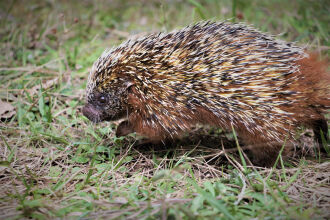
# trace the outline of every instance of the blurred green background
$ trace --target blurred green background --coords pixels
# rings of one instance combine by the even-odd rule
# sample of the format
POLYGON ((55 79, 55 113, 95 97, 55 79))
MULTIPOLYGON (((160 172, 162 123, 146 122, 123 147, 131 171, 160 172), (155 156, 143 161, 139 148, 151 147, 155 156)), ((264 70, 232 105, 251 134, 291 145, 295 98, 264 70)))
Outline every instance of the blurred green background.
POLYGON ((66 54, 70 68, 78 63, 84 67, 90 65, 94 57, 87 61, 81 57, 92 54, 96 49, 98 53, 106 47, 111 47, 133 34, 158 31, 168 31, 174 28, 179 28, 194 22, 210 19, 215 20, 223 20, 228 19, 233 22, 244 22, 252 25, 261 30, 277 35, 289 41, 296 41, 303 45, 307 45, 314 49, 329 53, 330 11, 330 4, 328 0, 297 0, 293 1, 279 0, 205 0, 201 1, 195 0, 146 0, 138 1, 130 0, 114 1, 109 0, 55 1, 18 0, 14 1, 0 1, 0 12, 1 24, 0 29, 1 43, 1 66, 10 66, 25 65, 30 63, 39 65, 54 57, 49 53, 70 50, 70 55, 66 54), (102 41, 98 47, 93 47, 96 41, 102 41))

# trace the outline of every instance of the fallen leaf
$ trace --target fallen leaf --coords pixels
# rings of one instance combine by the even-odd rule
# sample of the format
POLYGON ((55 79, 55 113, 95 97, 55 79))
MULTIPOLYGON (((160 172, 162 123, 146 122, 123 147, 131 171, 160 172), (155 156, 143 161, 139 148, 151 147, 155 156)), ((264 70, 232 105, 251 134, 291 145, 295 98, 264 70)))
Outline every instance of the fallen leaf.
POLYGON ((0 118, 3 119, 8 119, 12 117, 12 116, 16 114, 15 108, 9 103, 5 102, 4 103, 1 99, 0 101, 0 118))
MULTIPOLYGON (((58 82, 58 77, 56 77, 56 78, 46 81, 42 83, 42 87, 43 89, 47 89, 51 87, 58 82)), ((38 85, 37 85, 33 87, 29 90, 31 96, 32 95, 37 94, 41 87, 39 83, 38 85)))

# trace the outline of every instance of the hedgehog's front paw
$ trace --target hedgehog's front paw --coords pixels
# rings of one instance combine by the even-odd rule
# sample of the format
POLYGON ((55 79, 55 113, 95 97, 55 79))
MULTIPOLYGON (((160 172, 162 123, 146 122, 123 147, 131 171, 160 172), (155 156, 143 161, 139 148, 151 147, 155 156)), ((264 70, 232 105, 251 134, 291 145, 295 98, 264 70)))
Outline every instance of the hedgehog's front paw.
POLYGON ((117 137, 124 136, 125 136, 131 133, 135 132, 133 128, 132 129, 132 125, 128 122, 130 121, 125 121, 121 122, 118 126, 116 131, 116 135, 117 137))

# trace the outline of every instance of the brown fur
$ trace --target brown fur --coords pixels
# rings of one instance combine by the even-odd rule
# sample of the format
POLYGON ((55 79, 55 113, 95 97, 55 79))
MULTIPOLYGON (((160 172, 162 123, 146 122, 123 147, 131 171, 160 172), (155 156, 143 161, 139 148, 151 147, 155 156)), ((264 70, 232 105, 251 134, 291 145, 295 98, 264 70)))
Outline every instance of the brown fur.
MULTIPOLYGON (((312 127, 316 133, 321 128, 326 135, 327 128, 324 124, 325 119, 323 115, 325 110, 330 106, 330 102, 328 98, 330 97, 329 90, 330 75, 327 71, 327 62, 318 60, 316 54, 311 54, 308 58, 297 61, 300 71, 294 74, 299 78, 295 82, 289 85, 291 90, 301 92, 302 96, 298 101, 289 106, 283 106, 282 109, 293 113, 292 116, 297 122, 294 127, 289 127, 283 123, 283 127, 293 130, 302 125, 308 127, 312 127)), ((273 164, 286 138, 286 147, 291 146, 292 136, 284 130, 277 130, 282 136, 283 142, 280 143, 265 139, 263 135, 256 133, 252 136, 243 124, 239 122, 235 124, 234 128, 245 145, 250 146, 255 163, 264 166, 269 166, 273 164)), ((132 113, 129 117, 129 123, 125 123, 119 126, 119 134, 125 134, 134 131, 154 142, 160 141, 168 137, 168 132, 158 126, 156 128, 150 124, 145 124, 144 112, 146 103, 142 102, 142 98, 133 87, 128 96, 128 104, 131 108, 132 113)), ((211 125, 229 130, 233 129, 229 121, 224 122, 220 120, 211 112, 202 107, 198 107, 192 115, 191 111, 183 112, 190 116, 190 120, 182 118, 180 122, 186 126, 191 127, 198 123, 211 125)), ((171 138, 180 138, 181 134, 173 134, 171 138)), ((263 124, 262 120, 255 123, 263 124)))

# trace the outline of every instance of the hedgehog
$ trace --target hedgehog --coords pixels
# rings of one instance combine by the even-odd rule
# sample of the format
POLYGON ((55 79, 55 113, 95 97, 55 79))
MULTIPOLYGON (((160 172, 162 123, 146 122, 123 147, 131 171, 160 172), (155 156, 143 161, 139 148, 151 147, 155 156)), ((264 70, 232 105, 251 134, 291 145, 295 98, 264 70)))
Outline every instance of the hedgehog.
POLYGON ((169 138, 175 140, 191 130, 197 124, 208 125, 228 130, 234 129, 243 144, 251 147, 254 163, 263 165, 272 164, 283 145, 288 146, 294 142, 297 130, 302 127, 311 127, 314 131, 316 140, 321 143, 322 135, 326 137, 328 130, 325 115, 330 105, 330 85, 327 61, 319 61, 316 55, 294 44, 280 40, 269 34, 262 33, 250 26, 240 23, 218 22, 205 21, 190 25, 180 30, 176 30, 166 33, 154 33, 132 40, 128 40, 117 47, 106 51, 95 61, 89 75, 86 92, 87 102, 82 111, 85 116, 93 122, 109 121, 124 119, 117 127, 116 136, 123 136, 135 132, 153 142, 161 141, 169 138))

